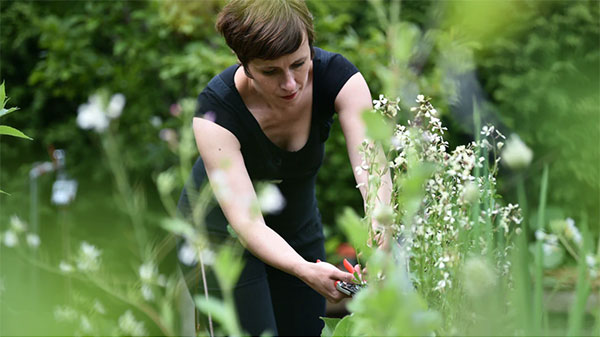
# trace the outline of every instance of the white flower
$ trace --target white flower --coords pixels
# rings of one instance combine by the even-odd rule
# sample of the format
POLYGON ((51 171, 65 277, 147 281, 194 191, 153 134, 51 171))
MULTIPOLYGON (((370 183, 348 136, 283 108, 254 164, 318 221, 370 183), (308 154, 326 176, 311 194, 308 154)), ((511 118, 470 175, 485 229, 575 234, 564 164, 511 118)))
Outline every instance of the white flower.
POLYGON ((88 333, 92 332, 92 327, 91 323, 87 317, 88 316, 82 315, 81 314, 80 321, 80 327, 82 331, 88 333))
POLYGON ((94 246, 84 241, 81 244, 79 252, 76 260, 77 268, 82 271, 95 271, 99 269, 99 258, 102 252, 94 246))
POLYGON ((73 308, 66 306, 59 306, 55 308, 54 313, 55 320, 58 321, 68 322, 73 321, 77 319, 78 313, 73 308))
POLYGON ((286 203, 284 198, 279 189, 275 185, 271 184, 267 184, 259 191, 258 200, 261 210, 264 214, 277 213, 283 209, 286 203))
POLYGON ((139 274, 142 281, 143 282, 150 282, 154 279, 158 272, 158 270, 156 266, 151 262, 149 262, 142 264, 139 268, 139 274))
POLYGON ((581 246, 582 244, 582 236, 580 232, 576 226, 574 220, 571 218, 566 218, 565 236, 570 239, 578 245, 581 246))
POLYGON ((102 303, 97 299, 94 301, 93 308, 97 313, 104 314, 106 313, 106 311, 102 303))
POLYGON ((17 244, 18 246, 18 239, 17 235, 13 231, 9 229, 4 234, 3 243, 8 247, 15 247, 17 244))
POLYGON ((89 98, 89 102, 79 106, 78 110, 77 123, 80 128, 85 129, 93 129, 97 132, 100 133, 104 132, 107 128, 109 124, 109 118, 103 110, 101 104, 101 100, 98 95, 94 95, 89 98))
POLYGON ((125 104, 126 100, 124 95, 120 93, 117 93, 112 96, 108 105, 107 109, 106 114, 110 119, 114 119, 120 117, 121 114, 125 104))
POLYGON ((424 95, 420 94, 418 95, 417 96, 416 102, 418 103, 422 103, 425 102, 425 98, 424 95))
POLYGON ((146 284, 143 284, 141 288, 142 297, 146 300, 148 301, 152 301, 154 298, 154 294, 150 286, 146 284))
POLYGON ((490 292, 497 283, 497 277, 495 271, 483 257, 471 257, 465 263, 462 271, 463 283, 464 289, 469 296, 473 298, 478 298, 490 292))
POLYGON ((197 264, 198 261, 196 252, 194 248, 190 245, 186 241, 181 247, 178 252, 178 257, 180 261, 184 264, 188 266, 192 266, 196 264, 197 264))
POLYGON ((12 215, 10 219, 10 226, 12 230, 16 233, 21 233, 25 231, 27 227, 27 225, 16 215, 12 215))
POLYGON ((522 169, 528 166, 531 162, 533 157, 533 152, 525 144, 518 135, 512 134, 506 142, 501 155, 503 163, 513 170, 517 170, 522 169))
POLYGON ((202 260, 202 262, 206 265, 213 265, 216 257, 214 252, 212 250, 208 249, 203 249, 200 253, 202 260))
POLYGON ((536 240, 540 241, 545 239, 546 235, 546 233, 541 230, 536 230, 535 234, 536 240))
POLYGON ((40 239, 38 235, 32 233, 28 233, 30 234, 27 234, 26 239, 28 245, 33 248, 37 248, 40 244, 40 239))
POLYGON ((72 272, 74 268, 73 267, 73 266, 69 264, 64 261, 61 261, 59 265, 59 268, 62 272, 67 273, 72 272))
POLYGON ((159 128, 162 124, 162 119, 158 116, 152 116, 150 120, 150 124, 156 128, 159 128))
POLYGON ((147 333, 143 322, 136 321, 133 315, 129 309, 124 314, 120 316, 118 320, 118 324, 120 329, 124 335, 137 336, 142 336, 147 335, 147 333))
POLYGON ((596 261, 595 257, 591 254, 587 254, 586 257, 586 263, 590 269, 594 269, 595 265, 596 265, 596 261))

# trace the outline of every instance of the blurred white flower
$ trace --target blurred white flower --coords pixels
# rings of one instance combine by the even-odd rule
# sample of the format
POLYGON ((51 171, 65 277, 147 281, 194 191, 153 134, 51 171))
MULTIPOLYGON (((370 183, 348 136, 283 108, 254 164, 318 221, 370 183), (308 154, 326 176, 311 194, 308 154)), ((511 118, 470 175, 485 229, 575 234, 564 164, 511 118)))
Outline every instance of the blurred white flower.
POLYGON ((83 104, 79 106, 78 110, 77 123, 80 128, 85 129, 94 129, 96 132, 101 133, 105 131, 109 125, 109 119, 106 113, 103 109, 101 101, 99 95, 95 94, 90 97, 88 103, 83 104))
POLYGON ((28 245, 33 248, 37 248, 40 244, 40 239, 38 235, 32 233, 28 233, 30 234, 27 234, 26 239, 28 245))
POLYGON ((378 204, 375 209, 373 213, 373 216, 378 223, 382 225, 390 225, 393 223, 395 215, 394 211, 391 206, 382 204, 378 204))
POLYGON ((151 288, 148 284, 143 284, 141 288, 141 290, 142 296, 145 300, 150 301, 154 300, 154 294, 151 288))
POLYGON ((517 134, 512 134, 508 139, 502 151, 501 157, 503 163, 513 170, 517 170, 525 168, 531 163, 533 157, 533 153, 520 138, 517 134))
POLYGON ((83 315, 81 315, 79 319, 80 319, 80 327, 82 331, 83 332, 88 333, 92 332, 92 326, 90 321, 87 316, 83 315))
POLYGON ((462 270, 463 283, 464 289, 469 296, 473 298, 478 298, 492 291, 497 282, 497 277, 495 271, 486 260, 484 257, 473 257, 467 259, 462 270))
POLYGON ((258 201, 261 209, 264 214, 278 213, 280 211, 284 208, 286 203, 284 198, 279 189, 275 185, 271 184, 267 184, 258 192, 258 201))
POLYGON ((129 309, 124 314, 119 317, 118 322, 119 327, 121 331, 124 335, 135 336, 142 336, 147 335, 147 333, 143 322, 136 321, 133 315, 129 309))
POLYGON ((104 314, 106 313, 106 311, 102 303, 97 299, 95 299, 93 306, 93 308, 97 313, 104 314))
POLYGON ((162 119, 158 116, 152 116, 150 119, 150 124, 156 128, 159 128, 162 124, 162 119))
POLYGON ((195 249, 186 241, 180 248, 178 252, 178 257, 180 261, 184 264, 188 266, 192 266, 196 264, 197 264, 198 261, 195 249))
POLYGON ((167 195, 173 191, 177 184, 177 178, 175 173, 171 170, 162 171, 158 176, 156 181, 159 192, 164 195, 167 195))
POLYGON ((18 239, 17 235, 13 231, 9 229, 4 234, 3 241, 6 247, 15 247, 17 244, 18 246, 18 239))
POLYGON ((479 195, 479 190, 476 183, 469 181, 464 186, 462 197, 464 201, 470 204, 478 201, 479 195))
POLYGON ((425 96, 421 94, 417 95, 417 97, 416 102, 419 103, 424 103, 425 101, 425 96))
POLYGON ((27 226, 17 215, 12 215, 10 219, 10 226, 12 230, 13 231, 18 234, 23 232, 26 230, 27 226))
POLYGON ((59 265, 59 269, 63 272, 68 273, 73 271, 73 266, 64 261, 61 261, 59 265))
POLYGON ((152 282, 155 278, 158 273, 158 270, 156 266, 152 262, 148 262, 143 264, 139 267, 139 274, 142 281, 143 282, 152 282))
POLYGON ((95 271, 99 269, 99 258, 102 252, 94 246, 84 241, 81 243, 77 258, 76 259, 77 268, 82 271, 95 271))
POLYGON ((107 109, 106 114, 108 118, 113 119, 120 117, 126 101, 126 99, 124 95, 120 93, 115 93, 111 98, 108 105, 107 109))
POLYGON ((566 225, 564 229, 566 237, 574 242, 579 246, 583 245, 582 244, 582 236, 580 232, 576 226, 574 220, 571 218, 567 218, 566 221, 566 225))
POLYGON ((56 321, 63 322, 68 322, 76 320, 78 315, 77 311, 72 308, 68 306, 57 306, 54 310, 54 317, 56 321))

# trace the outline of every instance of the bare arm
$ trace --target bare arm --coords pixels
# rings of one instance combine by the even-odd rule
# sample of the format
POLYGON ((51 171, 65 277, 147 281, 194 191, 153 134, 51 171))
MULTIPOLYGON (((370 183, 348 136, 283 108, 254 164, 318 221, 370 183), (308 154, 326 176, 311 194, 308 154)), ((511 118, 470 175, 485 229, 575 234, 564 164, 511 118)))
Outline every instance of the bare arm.
POLYGON ((352 274, 344 272, 327 263, 317 263, 306 261, 278 234, 266 225, 263 217, 252 212, 252 206, 258 204, 256 193, 244 163, 238 139, 226 129, 210 121, 195 117, 192 123, 198 149, 205 165, 209 181, 214 188, 217 184, 226 191, 216 191, 217 200, 227 219, 239 237, 241 242, 247 249, 264 262, 274 267, 299 278, 331 301, 338 301, 345 296, 336 290, 334 284, 335 280, 351 281, 352 274))
MULTIPOLYGON (((359 152, 359 148, 364 139, 366 139, 366 128, 361 116, 363 111, 372 109, 372 100, 370 92, 366 82, 360 73, 356 73, 345 84, 336 98, 335 105, 346 141, 347 149, 352 167, 355 168, 361 165, 363 158, 359 152)), ((389 205, 390 203, 392 187, 391 177, 388 170, 382 178, 380 187, 377 194, 379 203, 389 205)), ((368 175, 357 170, 353 170, 356 181, 364 201, 366 202, 366 187, 368 184, 368 175)), ((378 161, 385 167, 387 162, 381 146, 378 146, 378 161)), ((372 226, 378 226, 375 222, 372 226)))

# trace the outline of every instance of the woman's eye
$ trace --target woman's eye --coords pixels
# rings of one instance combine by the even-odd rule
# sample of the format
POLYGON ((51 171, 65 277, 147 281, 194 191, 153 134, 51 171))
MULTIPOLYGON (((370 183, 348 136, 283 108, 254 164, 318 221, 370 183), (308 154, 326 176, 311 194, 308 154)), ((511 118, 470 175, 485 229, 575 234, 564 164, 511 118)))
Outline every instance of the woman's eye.
POLYGON ((293 68, 297 68, 301 67, 304 63, 305 62, 298 62, 300 63, 296 63, 292 65, 293 68))
POLYGON ((261 72, 263 73, 263 74, 267 76, 272 75, 275 73, 275 70, 266 70, 261 72))

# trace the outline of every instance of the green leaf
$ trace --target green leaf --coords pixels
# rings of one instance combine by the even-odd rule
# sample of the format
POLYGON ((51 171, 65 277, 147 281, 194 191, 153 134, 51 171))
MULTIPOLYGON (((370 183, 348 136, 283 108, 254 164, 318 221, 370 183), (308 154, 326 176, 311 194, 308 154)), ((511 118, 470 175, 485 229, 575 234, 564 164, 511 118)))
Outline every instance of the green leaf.
POLYGON ((195 299, 196 306, 204 313, 208 315, 210 314, 212 318, 218 322, 224 327, 227 332, 234 332, 238 330, 237 328, 235 311, 231 307, 227 306, 224 302, 218 299, 211 297, 206 298, 202 296, 196 296, 195 299))
POLYGON ((341 215, 338 217, 337 222, 349 239, 352 246, 364 254, 367 260, 370 255, 370 251, 368 248, 367 243, 369 236, 367 225, 362 222, 360 218, 352 208, 346 207, 341 215))
POLYGON ((5 91, 5 87, 4 80, 0 86, 0 104, 2 104, 2 108, 4 108, 6 96, 5 91))
POLYGON ((332 337, 339 337, 352 336, 352 332, 353 322, 352 320, 353 316, 351 315, 347 315, 349 316, 346 316, 342 319, 340 321, 333 332, 332 337))
POLYGON ((177 218, 166 218, 161 223, 161 227, 171 233, 184 236, 190 238, 194 236, 194 230, 192 226, 187 222, 177 218))
POLYGON ((322 337, 331 337, 336 327, 341 320, 341 318, 334 318, 320 317, 320 319, 324 321, 325 325, 322 331, 321 336, 322 337))
POLYGON ((20 108, 14 107, 13 107, 9 109, 8 110, 3 108, 1 109, 0 110, 0 117, 1 117, 10 113, 19 109, 20 108))
POLYGON ((362 114, 362 118, 365 123, 367 136, 371 139, 387 144, 390 140, 393 134, 393 125, 387 122, 384 117, 378 113, 370 111, 366 111, 362 114))
POLYGON ((9 126, 4 125, 0 125, 0 135, 7 135, 33 140, 33 139, 29 137, 20 131, 16 129, 9 126))

